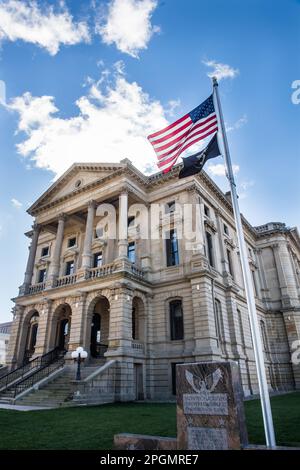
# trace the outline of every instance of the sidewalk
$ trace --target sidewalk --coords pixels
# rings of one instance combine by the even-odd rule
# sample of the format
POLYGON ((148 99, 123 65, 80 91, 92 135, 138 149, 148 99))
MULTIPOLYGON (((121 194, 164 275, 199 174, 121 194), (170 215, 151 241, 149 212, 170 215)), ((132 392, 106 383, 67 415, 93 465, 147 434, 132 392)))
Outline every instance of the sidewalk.
POLYGON ((47 407, 29 406, 13 405, 5 404, 0 404, 0 409, 14 410, 17 411, 29 411, 42 410, 46 410, 53 409, 56 407, 47 407))

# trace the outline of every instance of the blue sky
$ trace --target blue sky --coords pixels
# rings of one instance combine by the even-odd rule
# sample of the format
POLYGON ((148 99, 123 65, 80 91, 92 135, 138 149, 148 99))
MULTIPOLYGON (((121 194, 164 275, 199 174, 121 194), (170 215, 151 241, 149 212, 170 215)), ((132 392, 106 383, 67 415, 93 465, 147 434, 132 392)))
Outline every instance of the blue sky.
MULTIPOLYGON (((296 0, 275 1, 267 0, 214 0, 101 0, 35 2, 31 1, 0 0, 0 90, 6 89, 6 102, 2 91, 0 110, 0 162, 1 176, 0 199, 0 244, 1 254, 0 277, 0 320, 10 320, 11 301, 23 279, 27 256, 28 239, 22 234, 30 228, 32 221, 25 211, 28 207, 73 161, 118 161, 127 156, 141 169, 155 169, 155 155, 146 139, 147 135, 192 109, 211 93, 209 74, 218 66, 220 77, 220 91, 230 147, 239 189, 241 210, 252 224, 256 225, 271 221, 283 221, 291 226, 300 225, 299 156, 299 127, 300 105, 292 104, 292 82, 300 80, 299 51, 300 2, 296 0)), ((218 158, 207 165, 206 170, 223 190, 229 189, 223 174, 222 159, 218 158)))

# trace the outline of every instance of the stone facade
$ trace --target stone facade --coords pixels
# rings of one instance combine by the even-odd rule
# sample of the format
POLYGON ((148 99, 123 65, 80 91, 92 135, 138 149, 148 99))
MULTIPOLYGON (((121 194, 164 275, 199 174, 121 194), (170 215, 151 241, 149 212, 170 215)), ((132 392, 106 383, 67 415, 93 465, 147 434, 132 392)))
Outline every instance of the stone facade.
MULTIPOLYGON (((238 361, 245 395, 257 393, 258 389, 250 330, 230 196, 223 194, 205 172, 185 179, 178 180, 179 165, 167 174, 143 175, 126 159, 118 164, 75 164, 40 197, 27 211, 35 218, 32 230, 26 234, 31 240, 24 282, 16 299, 8 357, 11 369, 17 367, 30 357, 41 355, 56 347, 66 350, 66 360, 79 345, 87 349, 91 361, 118 361, 117 383, 119 400, 145 399, 164 400, 175 396, 175 363, 216 360, 238 361), (178 257, 173 266, 167 266, 166 241, 160 236, 155 239, 141 236, 135 241, 135 262, 131 262, 128 249, 131 239, 131 228, 127 221, 133 204, 149 208, 154 204, 172 203, 198 204, 196 224, 198 239, 190 242, 190 250, 184 240, 178 240, 178 257), (113 204, 120 224, 116 240, 104 236, 96 237, 95 230, 100 218, 95 211, 100 203, 113 204), (182 331, 175 339, 171 323, 171 305, 180 306, 182 317, 182 331)), ((291 364, 291 355, 296 341, 300 336, 300 240, 297 228, 287 228, 283 223, 271 223, 254 228, 243 218, 244 230, 256 294, 256 305, 261 327, 270 390, 289 390, 300 386, 299 366, 291 364)), ((157 229, 161 235, 167 230, 166 215, 161 213, 157 229)), ((181 216, 175 211, 170 214, 171 228, 176 228, 181 216)))

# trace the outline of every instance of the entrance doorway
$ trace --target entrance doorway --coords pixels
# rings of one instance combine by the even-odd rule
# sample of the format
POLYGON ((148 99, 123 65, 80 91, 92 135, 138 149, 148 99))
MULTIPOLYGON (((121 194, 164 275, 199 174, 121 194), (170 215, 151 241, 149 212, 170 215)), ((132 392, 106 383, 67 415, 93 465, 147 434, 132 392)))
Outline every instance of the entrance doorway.
POLYGON ((70 337, 71 323, 71 317, 72 313, 71 308, 68 304, 61 304, 56 310, 54 315, 53 330, 53 335, 51 341, 51 349, 57 348, 64 353, 68 351, 69 341, 70 337))
POLYGON ((32 357, 34 355, 37 337, 38 327, 39 316, 38 312, 34 312, 31 317, 29 321, 26 342, 23 363, 27 363, 32 357))
POLYGON ((64 319, 59 322, 58 328, 59 326, 58 339, 58 343, 57 345, 60 351, 67 351, 68 349, 69 335, 69 319, 64 319))
POLYGON ((109 303, 107 299, 103 297, 98 299, 94 306, 92 316, 91 326, 90 333, 90 354, 91 358, 99 359, 104 357, 104 353, 107 351, 108 345, 109 321, 109 303))
POLYGON ((93 358, 97 358, 100 357, 102 351, 101 348, 101 336, 101 318, 100 314, 96 313, 93 314, 93 315, 91 327, 91 332, 90 349, 90 353, 93 358))

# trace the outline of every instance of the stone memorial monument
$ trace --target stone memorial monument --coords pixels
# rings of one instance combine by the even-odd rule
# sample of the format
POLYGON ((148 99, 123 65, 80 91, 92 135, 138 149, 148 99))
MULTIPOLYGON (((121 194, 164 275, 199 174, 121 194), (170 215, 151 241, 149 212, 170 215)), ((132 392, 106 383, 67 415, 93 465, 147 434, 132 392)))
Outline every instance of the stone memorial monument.
POLYGON ((240 449, 245 447, 248 443, 243 404, 243 396, 239 373, 239 367, 234 361, 223 362, 189 363, 176 365, 177 423, 177 448, 181 450, 189 449, 196 450, 221 450, 240 449))

